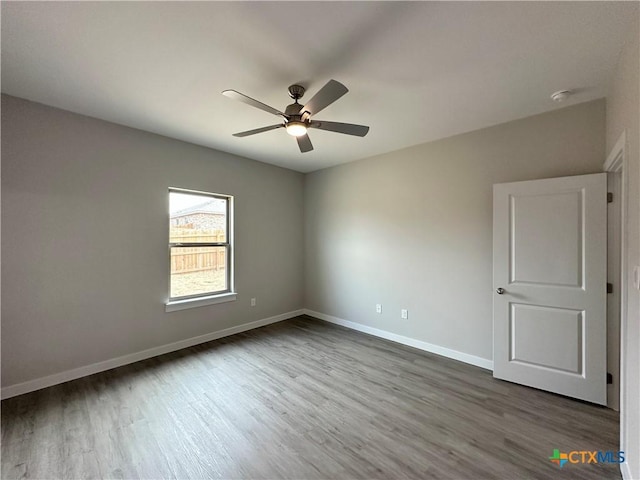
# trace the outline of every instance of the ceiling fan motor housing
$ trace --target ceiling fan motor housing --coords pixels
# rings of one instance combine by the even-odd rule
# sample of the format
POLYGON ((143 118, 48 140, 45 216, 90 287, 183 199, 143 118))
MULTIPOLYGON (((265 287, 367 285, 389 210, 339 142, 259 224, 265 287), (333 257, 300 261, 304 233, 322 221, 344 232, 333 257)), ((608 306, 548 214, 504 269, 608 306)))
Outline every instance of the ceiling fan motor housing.
POLYGON ((301 121, 302 114, 301 110, 303 106, 296 102, 287 106, 284 112, 289 121, 301 121))

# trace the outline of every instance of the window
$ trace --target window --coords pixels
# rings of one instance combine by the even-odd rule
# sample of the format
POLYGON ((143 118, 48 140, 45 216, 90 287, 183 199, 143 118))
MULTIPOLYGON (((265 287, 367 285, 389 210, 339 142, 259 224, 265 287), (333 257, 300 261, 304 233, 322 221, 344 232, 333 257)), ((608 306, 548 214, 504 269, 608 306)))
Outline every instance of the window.
POLYGON ((235 300, 232 282, 233 277, 231 215, 232 197, 224 195, 176 189, 171 188, 169 192, 169 300, 166 311, 176 310, 235 300))

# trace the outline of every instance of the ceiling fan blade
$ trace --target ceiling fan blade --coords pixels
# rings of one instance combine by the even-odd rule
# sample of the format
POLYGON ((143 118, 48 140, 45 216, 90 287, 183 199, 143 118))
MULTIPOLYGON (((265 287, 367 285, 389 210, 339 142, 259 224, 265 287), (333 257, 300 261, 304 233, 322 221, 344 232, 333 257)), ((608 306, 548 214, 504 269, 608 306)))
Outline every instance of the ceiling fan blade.
POLYGON ((233 134, 233 136, 238 137, 244 137, 264 132, 284 127, 284 125, 282 124, 277 124, 247 131, 237 133, 233 134))
POLYGON ((304 106, 299 112, 308 112, 313 116, 334 102, 348 92, 348 89, 342 84, 334 80, 331 80, 321 88, 304 106))
POLYGON ((336 122, 320 121, 311 121, 309 127, 315 128, 339 133, 363 137, 368 133, 369 127, 367 126, 352 124, 336 122))
POLYGON ((221 93, 229 98, 239 101, 254 107, 275 115, 284 116, 284 114, 276 109, 254 99, 238 92, 234 90, 226 90, 221 93))
POLYGON ((305 134, 300 136, 296 137, 298 145, 302 154, 313 150, 313 146, 307 134, 305 134))

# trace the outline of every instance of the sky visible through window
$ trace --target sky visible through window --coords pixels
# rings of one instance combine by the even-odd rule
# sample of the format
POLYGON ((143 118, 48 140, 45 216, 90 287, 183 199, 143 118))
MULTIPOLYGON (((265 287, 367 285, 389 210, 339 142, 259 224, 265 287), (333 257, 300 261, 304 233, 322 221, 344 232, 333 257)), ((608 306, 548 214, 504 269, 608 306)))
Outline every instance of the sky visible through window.
POLYGON ((172 215, 179 211, 192 207, 210 203, 204 211, 208 211, 212 213, 224 213, 225 200, 215 198, 202 195, 186 193, 171 192, 170 197, 170 214, 172 215))

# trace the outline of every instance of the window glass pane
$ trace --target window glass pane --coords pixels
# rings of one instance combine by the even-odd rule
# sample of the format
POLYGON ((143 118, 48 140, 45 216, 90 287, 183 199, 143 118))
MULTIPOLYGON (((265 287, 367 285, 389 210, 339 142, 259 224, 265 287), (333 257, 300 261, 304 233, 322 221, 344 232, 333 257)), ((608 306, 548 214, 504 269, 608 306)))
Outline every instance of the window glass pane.
POLYGON ((212 247, 171 247, 171 256, 170 295, 173 298, 194 295, 226 291, 228 288, 226 266, 226 247, 212 247))
POLYGON ((200 243, 227 242, 226 221, 227 199, 177 192, 170 192, 170 243, 200 243))

